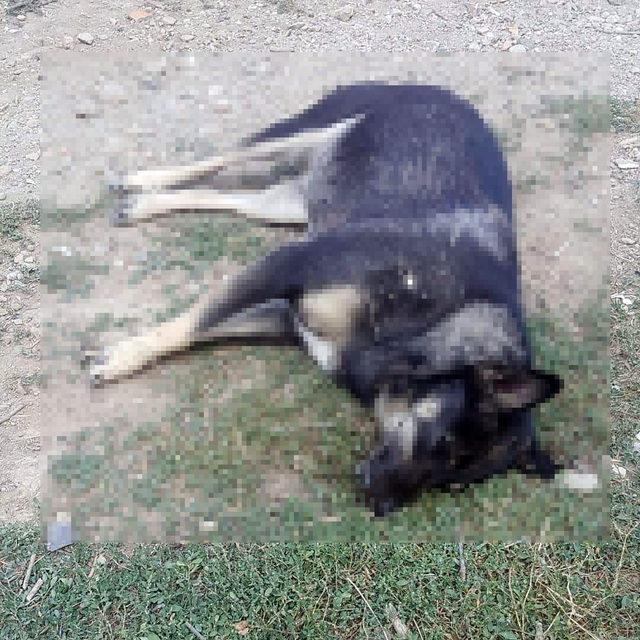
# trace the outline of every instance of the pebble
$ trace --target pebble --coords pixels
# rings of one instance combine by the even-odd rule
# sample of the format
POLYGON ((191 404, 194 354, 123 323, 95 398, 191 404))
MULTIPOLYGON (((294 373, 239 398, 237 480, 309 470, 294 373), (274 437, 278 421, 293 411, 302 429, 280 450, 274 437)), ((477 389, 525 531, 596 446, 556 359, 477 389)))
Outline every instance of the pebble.
POLYGON ((620 141, 620 145, 625 148, 633 147, 635 144, 640 143, 640 136, 633 136, 620 141))
POLYGON ((16 16, 17 20, 21 21, 25 21, 26 20, 26 16, 23 14, 19 14, 16 16))
POLYGON ((611 468, 612 472, 621 478, 625 478, 627 475, 627 469, 621 466, 614 463, 612 463, 611 468))
POLYGON ((616 159, 614 162, 620 169, 625 170, 630 170, 640 168, 640 164, 634 161, 627 160, 623 159, 616 159))
POLYGON ((0 165, 0 177, 2 177, 8 175, 12 170, 10 166, 6 165, 0 165))
POLYGON ((88 45, 92 45, 94 41, 94 37, 91 33, 87 32, 82 32, 77 35, 77 39, 81 42, 88 45))
POLYGON ((640 67, 635 66, 631 68, 631 73, 636 74, 640 74, 640 67))
POLYGON ((509 49, 510 52, 525 52, 528 50, 527 49, 524 45, 520 44, 513 44, 509 49))
POLYGON ((40 157, 40 150, 36 150, 36 151, 25 155, 26 159, 28 159, 34 161, 38 160, 40 157))
POLYGON ((349 5, 345 5, 334 12, 333 16, 337 19, 345 22, 351 20, 355 14, 355 9, 349 5))
POLYGON ((631 246, 637 244, 637 240, 629 237, 622 237, 620 240, 623 244, 631 246))
POLYGON ((191 34, 182 34, 180 37, 180 39, 184 42, 188 42, 192 41, 195 37, 195 35, 191 34))
POLYGON ((2 201, 6 199, 7 198, 7 194, 3 192, 1 193, 0 194, 0 201, 2 201))
POLYGON ((162 22, 167 25, 171 26, 176 24, 177 20, 175 17, 171 16, 163 16, 162 18, 162 22))
POLYGON ((66 34, 63 38, 63 42, 62 44, 63 48, 67 49, 71 49, 74 41, 72 37, 66 34))
POLYGON ((127 17, 132 21, 137 22, 146 18, 150 16, 152 13, 143 9, 136 9, 129 13, 127 17))

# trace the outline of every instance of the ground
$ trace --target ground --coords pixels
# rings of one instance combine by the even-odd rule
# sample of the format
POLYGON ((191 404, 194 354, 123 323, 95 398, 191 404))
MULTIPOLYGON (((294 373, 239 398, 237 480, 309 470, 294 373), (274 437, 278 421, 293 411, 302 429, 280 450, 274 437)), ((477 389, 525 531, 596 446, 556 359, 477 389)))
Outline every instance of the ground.
MULTIPOLYGON (((640 10, 634 2, 547 2, 539 6, 523 1, 466 4, 378 2, 350 5, 286 2, 246 3, 202 2, 149 4, 148 16, 135 20, 126 16, 138 6, 123 3, 53 2, 42 7, 42 15, 30 11, 2 18, 5 36, 0 43, 0 231, 0 522, 31 521, 38 492, 38 420, 40 415, 39 324, 40 295, 36 284, 41 232, 34 200, 39 195, 39 135, 41 60, 54 53, 91 57, 111 52, 169 51, 288 50, 315 52, 323 49, 402 50, 443 53, 453 50, 498 50, 521 43, 529 50, 587 50, 609 54, 612 62, 610 90, 615 132, 611 154, 610 201, 612 326, 612 456, 617 464, 612 487, 613 542, 602 545, 471 547, 467 558, 469 581, 460 602, 455 549, 324 546, 311 558, 302 546, 261 552, 249 547, 211 547, 173 556, 170 549, 139 548, 131 560, 116 550, 79 547, 70 554, 39 560, 40 574, 47 578, 45 616, 51 620, 87 601, 75 623, 79 628, 97 618, 106 636, 128 616, 150 640, 172 631, 188 612, 214 633, 240 633, 231 625, 247 618, 255 633, 267 638, 273 629, 288 629, 292 634, 308 624, 321 636, 357 637, 360 624, 373 631, 379 626, 347 579, 355 580, 381 619, 386 601, 398 601, 409 628, 426 634, 435 619, 440 637, 483 637, 533 637, 536 619, 553 626, 556 637, 634 637, 632 620, 638 616, 638 529, 637 455, 631 447, 640 421, 638 403, 638 268, 640 257, 638 170, 620 169, 615 160, 640 160, 638 110, 640 10), (86 571, 101 552, 109 569, 89 591, 72 577, 86 571), (96 592, 108 588, 113 595, 112 606, 100 607, 96 592), (203 598, 214 586, 219 590, 220 606, 212 608, 203 598), (501 613, 485 619, 477 614, 480 604, 501 613), (84 31, 93 35, 93 45, 82 44, 76 36, 84 31), (155 590, 127 587, 144 581, 157 583, 155 590), (281 605, 273 615, 267 594, 281 605), (178 580, 184 585, 178 598, 172 588, 178 580), (311 568, 307 584, 303 568, 311 568), (177 598, 167 609, 164 601, 177 598)), ((0 554, 5 599, 16 612, 21 605, 16 584, 31 550, 39 549, 33 529, 14 529, 4 536, 0 554)), ((591 290, 588 270, 572 291, 550 286, 552 307, 564 299, 574 300, 591 290)), ((254 381, 248 393, 259 391, 264 368, 251 354, 242 352, 243 376, 254 381)), ((31 608, 12 637, 49 637, 31 608)), ((120 319, 123 334, 153 316, 153 305, 164 292, 148 288, 149 315, 120 319)), ((97 105, 91 88, 78 74, 82 109, 90 116, 97 105)), ((53 291, 84 286, 87 276, 70 283, 56 271, 47 272, 53 291)), ((535 205, 535 190, 527 195, 527 171, 521 185, 523 207, 535 205)), ((222 118, 233 103, 215 94, 211 98, 222 118)), ((205 237, 190 238, 190 250, 213 250, 205 237)), ((573 244, 587 269, 598 265, 591 255, 573 244)), ((264 487, 267 495, 280 494, 281 476, 264 487)), ((561 234, 548 249, 550 256, 564 245, 561 234)), ((278 239, 264 235, 256 242, 258 249, 278 239)), ((346 420, 362 419, 345 402, 346 420)), ((236 248, 237 262, 251 258, 242 247, 236 248)), ((101 325, 112 323, 105 300, 101 325)), ((136 395, 144 392, 141 382, 133 382, 136 395)), ((151 379, 161 383, 161 373, 150 372, 151 379)), ((264 118, 278 116, 278 104, 264 118)), ((233 265, 219 263, 220 273, 233 265)), ((119 101, 117 87, 109 99, 119 101)), ((248 232, 241 224, 233 233, 248 232)))

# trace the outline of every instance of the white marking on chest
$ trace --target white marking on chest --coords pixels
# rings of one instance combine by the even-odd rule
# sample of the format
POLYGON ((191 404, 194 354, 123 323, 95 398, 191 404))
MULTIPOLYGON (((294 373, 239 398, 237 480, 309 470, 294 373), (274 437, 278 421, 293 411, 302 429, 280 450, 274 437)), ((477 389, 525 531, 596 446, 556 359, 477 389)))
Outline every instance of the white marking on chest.
POLYGON ((337 345, 333 341, 320 338, 306 327, 297 317, 294 317, 294 323, 296 330, 302 339, 309 354, 322 369, 328 373, 332 373, 336 371, 338 364, 338 350, 337 345))
POLYGON ((323 337, 330 337, 334 342, 341 343, 347 340, 352 326, 358 312, 364 302, 364 294, 358 287, 350 285, 339 285, 316 291, 307 292, 300 300, 298 307, 301 320, 311 331, 323 337))

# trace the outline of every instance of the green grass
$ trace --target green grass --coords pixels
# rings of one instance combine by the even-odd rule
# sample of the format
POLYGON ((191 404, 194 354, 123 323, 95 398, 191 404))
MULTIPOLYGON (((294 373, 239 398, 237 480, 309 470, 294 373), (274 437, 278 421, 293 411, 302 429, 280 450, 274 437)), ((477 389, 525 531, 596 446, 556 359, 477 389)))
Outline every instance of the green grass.
POLYGON ((613 97, 609 97, 609 104, 612 128, 617 133, 640 133, 640 100, 625 99, 613 97))
MULTIPOLYGON (((611 487, 612 539, 597 543, 559 542, 555 544, 465 544, 466 578, 462 580, 456 546, 448 543, 408 544, 374 544, 366 543, 276 544, 140 545, 129 551, 123 546, 77 544, 57 554, 44 554, 37 529, 31 525, 11 525, 0 528, 0 638, 126 638, 137 639, 192 638, 187 622, 208 638, 239 636, 234 625, 244 621, 252 638, 382 638, 381 624, 390 639, 395 636, 385 611, 391 602, 414 638, 482 638, 533 639, 538 625, 552 638, 637 639, 637 620, 640 615, 640 538, 637 527, 640 516, 640 485, 637 476, 611 487), (46 579, 33 604, 25 605, 20 585, 26 563, 32 551, 40 557, 30 580, 46 579), (88 578, 95 561, 94 576, 88 578)), ((637 383, 640 334, 637 323, 638 306, 627 311, 616 304, 611 313, 613 428, 612 454, 631 463, 629 447, 640 412, 637 383)), ((543 317, 532 323, 540 365, 560 365, 564 374, 582 375, 602 346, 602 314, 581 319, 583 325, 597 328, 593 336, 586 335, 586 347, 568 358, 569 345, 545 352, 542 339, 563 331, 543 317)), ((103 481, 104 462, 114 451, 108 446, 97 456, 95 442, 117 443, 117 431, 112 428, 106 438, 87 431, 74 443, 92 447, 93 456, 69 456, 54 463, 54 474, 73 475, 79 489, 103 481)), ((179 441, 191 432, 191 427, 160 445, 153 455, 162 459, 157 479, 172 477, 178 463, 165 453, 185 450, 179 441)), ((291 354, 284 363, 318 402, 319 389, 309 384, 313 372, 291 354)), ((149 424, 130 434, 125 446, 140 452, 154 435, 149 424)), ((142 484, 131 488, 137 499, 154 506, 153 485, 142 484)), ((184 403, 196 405, 200 391, 195 387, 185 390, 184 403)), ((244 362, 258 356, 245 347, 235 355, 244 362)), ((215 367, 203 351, 201 366, 215 367)), ((332 402, 327 402, 322 412, 332 412, 332 402)), ((595 375, 606 374, 596 366, 595 375)))
POLYGON ((40 221, 40 207, 38 201, 34 199, 23 200, 0 204, 0 237, 15 241, 22 240, 25 236, 24 234, 25 224, 39 225, 40 221))
POLYGON ((587 137, 597 133, 606 133, 610 130, 611 122, 611 111, 612 99, 602 96, 593 95, 578 98, 571 96, 560 98, 553 98, 545 101, 544 115, 551 115, 561 119, 561 126, 565 126, 575 135, 581 137, 587 137))
MULTIPOLYGON (((615 302, 607 319, 592 308, 578 323, 588 329, 578 342, 549 317, 532 318, 531 327, 539 365, 556 368, 568 378, 569 395, 545 407, 540 417, 541 432, 561 450, 580 451, 579 435, 564 427, 558 436, 557 425, 592 425, 598 444, 605 444, 603 398, 593 398, 593 389, 611 389, 611 455, 630 471, 626 479, 614 481, 608 492, 613 527, 610 540, 585 543, 566 541, 554 543, 465 544, 466 580, 461 579, 456 546, 438 541, 423 544, 371 543, 267 544, 145 545, 77 544, 56 554, 45 553, 36 524, 0 526, 0 639, 29 640, 38 638, 163 640, 195 638, 186 625, 191 624, 208 639, 241 637, 234 625, 245 621, 251 638, 396 638, 385 612, 392 603, 414 638, 471 638, 534 639, 538 625, 546 638, 595 638, 616 640, 640 638, 637 621, 640 617, 640 483, 631 444, 640 423, 640 304, 629 309, 615 302), (42 577, 45 584, 29 605, 20 585, 31 552, 38 555, 29 586, 42 577), (611 370, 606 372, 600 353, 606 338, 606 320, 610 320, 611 370)), ((354 443, 361 442, 368 429, 368 417, 293 351, 246 348, 198 351, 188 356, 195 371, 208 378, 209 388, 194 383, 183 388, 173 414, 167 415, 168 432, 151 423, 130 430, 124 443, 118 425, 98 431, 87 430, 67 443, 66 453, 50 462, 53 477, 75 495, 87 495, 111 482, 114 492, 132 489, 132 500, 143 507, 165 509, 162 487, 189 472, 193 478, 184 493, 203 487, 213 513, 224 487, 206 465, 224 467, 226 461, 217 449, 203 411, 240 372, 250 379, 265 361, 275 386, 250 389, 224 402, 215 417, 220 428, 239 423, 244 442, 229 442, 228 452, 239 446, 284 465, 298 446, 314 444, 313 437, 332 436, 306 469, 332 470, 341 482, 343 472, 351 468, 354 443), (151 468, 136 482, 108 471, 116 448, 124 445, 134 453, 129 469, 151 461, 151 468), (290 420, 299 425, 302 405, 314 408, 302 418, 311 425, 335 424, 333 431, 303 435, 287 429, 290 420), (272 442, 265 442, 256 423, 272 428, 272 442), (282 393, 289 375, 296 379, 292 395, 282 393), (213 442, 200 441, 203 431, 213 442), (267 411, 277 400, 279 411, 267 411)), ((416 510, 416 525, 458 525, 469 515, 490 507, 479 492, 453 507, 446 497, 427 497, 428 511, 416 510)), ((548 496, 541 494, 511 515, 535 531, 548 496)), ((484 489, 495 504, 498 491, 513 488, 510 480, 499 479, 484 489)), ((9 237, 21 233, 19 225, 0 217, 0 231, 9 237)), ((622 103, 614 105, 614 127, 629 127, 622 103)), ((119 504, 107 489, 101 506, 107 513, 119 504)), ((551 531, 563 524, 557 513, 549 513, 551 531)), ((118 322, 115 318, 95 318, 99 329, 118 322)), ((198 252, 197 238, 177 249, 198 252)), ((248 488, 256 487, 251 473, 244 473, 248 488)), ((189 510, 185 500, 168 513, 189 510)), ((289 510, 299 518, 305 503, 289 510)), ((408 527, 407 516, 395 523, 408 527)), ((240 475, 226 474, 232 484, 240 475)))
MULTIPOLYGON (((456 496, 436 492, 425 495, 417 505, 388 519, 385 523, 371 521, 367 511, 355 505, 351 472, 373 441, 374 425, 368 413, 353 404, 347 393, 337 388, 297 350, 269 347, 203 348, 189 355, 191 371, 173 370, 180 390, 171 410, 155 424, 124 427, 130 435, 123 440, 120 428, 86 429, 76 441, 68 441, 65 455, 51 461, 51 472, 60 490, 85 512, 100 516, 130 508, 162 514, 169 537, 188 535, 209 541, 242 540, 413 540, 450 539, 458 530, 473 538, 508 539, 545 530, 548 539, 564 535, 591 537, 603 531, 604 495, 596 494, 578 499, 546 484, 527 481, 517 474, 496 479, 456 496), (294 479, 296 491, 280 500, 266 501, 262 491, 268 474, 294 479), (245 390, 238 387, 239 380, 254 380, 261 365, 269 373, 267 381, 245 390), (216 530, 204 536, 197 528, 201 520, 216 522, 216 530), (229 400, 220 400, 227 388, 238 388, 229 400), (123 475, 123 471, 140 474, 134 482, 123 475), (126 452, 132 452, 124 469, 121 464, 126 452), (289 395, 282 393, 286 384, 292 385, 289 395)), ((593 391, 607 388, 606 336, 607 324, 601 314, 580 319, 586 335, 579 342, 548 317, 540 316, 530 322, 539 366, 556 371, 565 379, 565 392, 538 412, 541 435, 558 457, 567 459, 596 450, 604 453, 607 443, 607 396, 593 391)), ((96 529, 89 529, 87 535, 101 533, 96 529)))
POLYGON ((43 267, 40 274, 40 281, 48 293, 64 293, 68 301, 78 296, 86 296, 95 287, 94 276, 107 274, 109 269, 107 265, 97 264, 79 256, 63 256, 57 255, 51 255, 43 267))
POLYGON ((188 220, 174 219, 167 222, 167 226, 161 233, 151 233, 150 237, 154 246, 148 254, 144 264, 139 267, 129 278, 130 284, 135 285, 154 273, 171 269, 181 269, 191 273, 199 273, 214 261, 224 257, 241 264, 246 264, 262 256, 268 249, 267 239, 269 232, 243 220, 219 216, 189 214, 188 220), (172 234, 167 238, 167 227, 172 234))

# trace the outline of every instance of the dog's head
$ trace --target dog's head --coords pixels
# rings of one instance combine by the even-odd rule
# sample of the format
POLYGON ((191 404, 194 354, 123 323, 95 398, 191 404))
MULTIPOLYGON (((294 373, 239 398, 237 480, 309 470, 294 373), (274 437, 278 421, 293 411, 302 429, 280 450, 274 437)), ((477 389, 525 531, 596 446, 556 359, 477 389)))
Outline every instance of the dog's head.
POLYGON ((411 499, 422 489, 470 484, 515 466, 535 472, 539 462, 528 410, 556 395, 563 386, 559 376, 531 368, 521 326, 502 308, 484 304, 472 304, 452 313, 422 335, 391 344, 381 344, 362 349, 349 361, 350 367, 361 367, 353 378, 368 392, 374 389, 376 413, 382 429, 381 442, 370 458, 359 466, 359 480, 371 506, 377 515, 383 515, 411 499))

